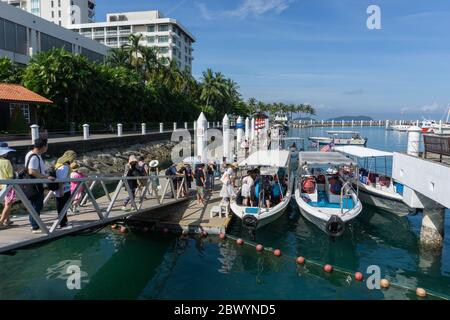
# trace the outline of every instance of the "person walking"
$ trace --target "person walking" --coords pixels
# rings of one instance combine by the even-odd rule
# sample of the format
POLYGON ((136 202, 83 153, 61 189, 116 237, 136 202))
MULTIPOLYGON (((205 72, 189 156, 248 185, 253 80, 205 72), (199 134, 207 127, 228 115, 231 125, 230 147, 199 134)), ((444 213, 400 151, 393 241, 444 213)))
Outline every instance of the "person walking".
MULTIPOLYGON (((7 155, 11 152, 15 152, 15 150, 10 148, 6 142, 0 142, 0 180, 5 180, 14 179, 14 172, 13 167, 11 161, 7 159, 7 155)), ((4 205, 2 213, 0 219, 0 230, 8 228, 12 223, 10 220, 10 214, 12 206, 16 201, 16 194, 14 189, 11 189, 6 195, 4 201, 4 205)), ((8 185, 0 185, 0 192, 4 192, 8 185)))
POLYGON ((215 176, 216 166, 214 161, 210 161, 206 170, 207 176, 207 187, 211 193, 214 189, 214 182, 215 176))
MULTIPOLYGON (((87 172, 86 168, 80 168, 80 166, 77 162, 73 162, 70 166, 71 171, 70 178, 73 179, 83 179, 87 177, 87 172)), ((84 187, 82 186, 78 191, 73 200, 72 207, 72 211, 73 213, 77 213, 79 212, 78 208, 80 205, 82 200, 82 196, 84 187)), ((73 195, 75 191, 78 186, 81 182, 73 181, 70 184, 70 191, 73 195)))
MULTIPOLYGON (((56 174, 56 178, 59 180, 67 179, 70 178, 71 171, 70 167, 72 163, 76 160, 76 153, 72 150, 68 150, 58 159, 55 165, 56 174)), ((63 209, 70 198, 71 194, 71 187, 70 182, 65 182, 63 183, 59 183, 59 189, 54 192, 56 198, 56 202, 57 208, 58 216, 60 219, 63 209)), ((64 228, 68 227, 67 210, 60 222, 60 228, 64 228)))
POLYGON ((152 160, 150 163, 150 170, 149 174, 150 178, 150 187, 151 195, 156 197, 157 199, 159 198, 158 191, 160 187, 159 178, 157 167, 159 163, 157 160, 152 160))
POLYGON ((226 202, 230 202, 230 200, 235 194, 233 186, 232 176, 233 174, 233 170, 230 166, 230 168, 226 169, 225 173, 221 176, 222 188, 220 194, 220 195, 225 201, 226 202))
POLYGON ((205 176, 204 164, 198 164, 195 170, 195 175, 194 173, 197 190, 197 198, 198 204, 200 204, 204 205, 204 190, 206 181, 205 176))
MULTIPOLYGON (((138 160, 135 155, 131 155, 127 164, 125 168, 125 176, 128 177, 137 177, 141 176, 141 173, 138 167, 138 160)), ((127 180, 131 190, 131 194, 130 194, 124 199, 122 209, 124 211, 128 211, 131 209, 127 209, 127 206, 130 201, 132 196, 134 200, 135 198, 135 194, 138 187, 138 183, 137 179, 129 179, 131 180, 127 180)))
MULTIPOLYGON (((26 172, 30 177, 32 179, 47 179, 53 181, 55 177, 47 176, 46 171, 45 163, 42 158, 42 155, 47 152, 48 148, 48 140, 41 138, 35 139, 34 145, 32 150, 28 152, 25 158, 25 168, 26 172)), ((29 198, 31 205, 39 217, 44 205, 44 187, 42 183, 34 185, 35 191, 29 198)), ((42 233, 42 231, 37 223, 33 217, 30 212, 29 216, 29 220, 31 225, 31 229, 33 233, 42 233)))

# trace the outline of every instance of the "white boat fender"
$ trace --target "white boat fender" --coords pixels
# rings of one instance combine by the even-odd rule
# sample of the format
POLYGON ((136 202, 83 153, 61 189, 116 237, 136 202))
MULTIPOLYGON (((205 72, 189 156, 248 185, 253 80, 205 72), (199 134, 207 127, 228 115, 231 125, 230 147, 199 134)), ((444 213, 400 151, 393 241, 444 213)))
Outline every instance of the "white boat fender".
POLYGON ((248 214, 242 218, 242 222, 245 227, 249 229, 256 229, 258 222, 258 220, 254 215, 248 214))
POLYGON ((342 220, 341 218, 336 215, 332 215, 330 219, 328 221, 326 225, 326 230, 328 235, 332 237, 337 237, 342 236, 345 230, 345 224, 342 220))

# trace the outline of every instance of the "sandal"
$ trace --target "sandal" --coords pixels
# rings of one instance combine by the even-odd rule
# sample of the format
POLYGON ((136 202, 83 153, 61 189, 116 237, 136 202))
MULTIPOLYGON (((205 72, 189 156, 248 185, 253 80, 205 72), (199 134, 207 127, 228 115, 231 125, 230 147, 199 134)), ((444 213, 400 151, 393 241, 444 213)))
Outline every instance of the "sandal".
POLYGON ((0 223, 0 230, 4 230, 9 228, 9 226, 2 223, 1 225, 0 223))

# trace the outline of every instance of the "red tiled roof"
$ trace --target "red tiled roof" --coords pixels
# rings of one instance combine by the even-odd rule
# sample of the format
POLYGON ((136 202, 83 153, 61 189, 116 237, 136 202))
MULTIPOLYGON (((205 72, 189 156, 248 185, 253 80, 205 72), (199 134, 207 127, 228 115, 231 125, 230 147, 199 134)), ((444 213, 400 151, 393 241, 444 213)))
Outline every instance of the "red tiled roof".
POLYGON ((40 104, 54 104, 51 100, 45 98, 19 85, 13 84, 0 83, 0 101, 13 102, 24 102, 40 104))

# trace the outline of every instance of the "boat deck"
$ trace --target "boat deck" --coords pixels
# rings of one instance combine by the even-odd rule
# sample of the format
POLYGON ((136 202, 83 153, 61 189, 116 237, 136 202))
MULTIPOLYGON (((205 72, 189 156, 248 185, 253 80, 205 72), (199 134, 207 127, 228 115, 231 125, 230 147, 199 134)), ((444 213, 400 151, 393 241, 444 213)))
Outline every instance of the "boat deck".
MULTIPOLYGON (((318 194, 318 201, 316 202, 308 202, 307 204, 313 207, 317 207, 335 209, 340 209, 341 207, 340 203, 330 203, 327 194, 323 191, 319 191, 318 194)), ((350 198, 344 198, 343 201, 343 209, 350 209, 354 208, 354 204, 352 198, 348 197, 350 198)))

